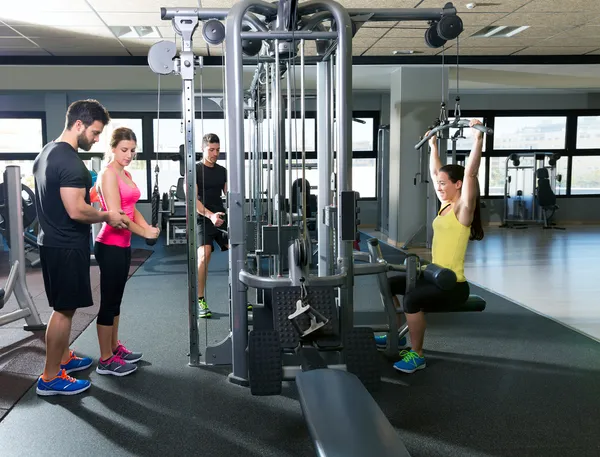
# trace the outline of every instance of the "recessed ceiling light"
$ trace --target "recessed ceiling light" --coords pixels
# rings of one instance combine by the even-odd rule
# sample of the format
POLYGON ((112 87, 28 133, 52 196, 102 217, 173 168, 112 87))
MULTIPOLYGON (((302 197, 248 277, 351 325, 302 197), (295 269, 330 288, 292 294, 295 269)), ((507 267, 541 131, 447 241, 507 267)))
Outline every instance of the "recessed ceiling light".
POLYGON ((412 50, 395 50, 391 52, 395 55, 402 54, 412 54, 416 52, 412 50))
POLYGON ((466 6, 467 9, 474 9, 476 5, 476 3, 467 3, 466 6))
POLYGON ((529 28, 529 26, 487 26, 470 36, 473 36, 471 37, 490 38, 511 37, 529 28))
POLYGON ((111 26, 110 28, 117 38, 160 38, 162 37, 156 26, 111 26))

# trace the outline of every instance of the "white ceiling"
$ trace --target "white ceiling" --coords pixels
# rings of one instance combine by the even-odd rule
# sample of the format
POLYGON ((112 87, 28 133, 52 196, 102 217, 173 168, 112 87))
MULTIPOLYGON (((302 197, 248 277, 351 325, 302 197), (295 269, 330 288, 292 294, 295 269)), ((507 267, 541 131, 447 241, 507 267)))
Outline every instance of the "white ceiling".
MULTIPOLYGON (((1 0, 0 17, 0 64, 3 56, 146 56, 150 46, 160 39, 174 40, 175 34, 169 22, 160 20, 160 7, 183 7, 228 8, 236 0, 23 0, 19 2, 1 0), (117 38, 111 30, 111 26, 156 26, 162 38, 141 39, 117 38)), ((485 0, 477 3, 474 9, 465 8, 469 0, 454 1, 466 28, 460 38, 460 56, 495 56, 600 55, 600 0, 485 0), (488 25, 531 26, 523 32, 511 38, 472 38, 471 34, 488 25)), ((592 65, 511 65, 461 65, 460 77, 462 90, 524 89, 539 90, 600 90, 600 66, 592 65)), ((155 75, 141 67, 122 67, 117 71, 108 67, 79 67, 77 74, 71 75, 72 66, 66 68, 50 67, 38 75, 33 67, 8 67, 0 65, 0 90, 75 89, 153 90, 156 86, 155 75), (88 75, 93 78, 93 87, 84 87, 88 75)), ((393 57, 393 50, 414 50, 416 55, 436 55, 442 51, 425 47, 423 35, 428 24, 421 22, 372 22, 359 30, 353 41, 353 55, 393 57)), ((353 85, 356 90, 389 90, 389 75, 398 69, 397 65, 354 67, 353 85)), ((447 0, 369 0, 368 8, 430 8, 443 6, 447 0)), ((222 55, 221 47, 208 47, 198 31, 195 36, 195 51, 202 55, 222 55)), ((206 69, 206 88, 220 89, 221 69, 206 69)), ((348 8, 366 7, 364 0, 338 0, 348 8)), ((179 88, 180 78, 165 78, 166 87, 179 88)), ((445 55, 455 55, 457 43, 449 41, 445 55)), ((315 68, 307 67, 308 84, 313 85, 315 68)), ((252 69, 248 69, 247 79, 251 79, 252 69)), ((412 57, 402 54, 403 60, 412 57)), ((453 79, 454 68, 449 72, 453 79)))
MULTIPOLYGON (((160 19, 160 8, 174 6, 184 7, 229 8, 236 0, 26 0, 18 1, 3 0, 0 12, 0 55, 89 56, 146 56, 149 46, 161 38, 137 39, 116 37, 109 27, 116 26, 156 26, 163 38, 173 39, 174 33, 170 23, 160 19)), ((509 0, 481 1, 459 0, 454 2, 465 26, 460 42, 460 55, 589 55, 600 54, 600 0, 509 0), (472 38, 471 34, 489 25, 530 26, 524 32, 509 38, 472 38), (467 9, 466 3, 476 3, 475 9, 467 9)), ((394 50, 414 50, 416 55, 436 55, 442 50, 428 48, 424 41, 425 22, 373 22, 360 29, 353 41, 354 56, 391 56, 394 50)), ((368 8, 441 8, 447 0, 369 0, 368 8)), ((196 51, 201 54, 221 55, 221 47, 208 48, 201 38, 201 33, 196 33, 196 51)), ((341 4, 349 8, 363 8, 367 5, 364 0, 339 0, 341 4)), ((455 53, 455 42, 450 42, 448 47, 455 53)))

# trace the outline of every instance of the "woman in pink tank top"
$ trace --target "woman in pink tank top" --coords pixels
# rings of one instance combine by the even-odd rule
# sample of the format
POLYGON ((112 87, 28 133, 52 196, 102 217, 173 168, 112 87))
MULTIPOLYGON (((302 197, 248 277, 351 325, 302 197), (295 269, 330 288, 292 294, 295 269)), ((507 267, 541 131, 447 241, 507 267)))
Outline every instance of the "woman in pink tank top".
POLYGON ((159 229, 148 224, 135 206, 140 197, 140 191, 125 168, 135 158, 137 142, 134 132, 130 128, 121 127, 114 130, 110 142, 110 150, 107 154, 107 166, 99 173, 96 185, 98 195, 103 211, 122 211, 129 220, 127 229, 116 229, 104 223, 95 241, 94 252, 100 271, 101 304, 97 319, 97 330, 101 355, 96 371, 100 374, 123 376, 133 373, 137 368, 136 362, 142 358, 142 354, 130 351, 119 341, 118 334, 120 307, 131 262, 131 234, 134 233, 144 238, 155 239, 159 234, 159 229))

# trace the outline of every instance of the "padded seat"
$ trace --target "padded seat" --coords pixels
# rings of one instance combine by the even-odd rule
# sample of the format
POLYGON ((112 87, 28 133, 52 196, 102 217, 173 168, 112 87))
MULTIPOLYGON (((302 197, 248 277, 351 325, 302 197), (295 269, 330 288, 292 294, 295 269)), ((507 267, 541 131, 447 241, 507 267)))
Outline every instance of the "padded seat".
POLYGON ((454 307, 444 309, 443 312, 481 312, 485 310, 486 306, 486 301, 481 297, 477 295, 470 295, 466 302, 453 306, 454 307))
POLYGON ((410 456, 399 435, 366 388, 354 374, 344 371, 332 369, 318 369, 299 373, 295 378, 303 414, 319 457, 363 457, 367 456, 386 457, 406 457, 410 456))

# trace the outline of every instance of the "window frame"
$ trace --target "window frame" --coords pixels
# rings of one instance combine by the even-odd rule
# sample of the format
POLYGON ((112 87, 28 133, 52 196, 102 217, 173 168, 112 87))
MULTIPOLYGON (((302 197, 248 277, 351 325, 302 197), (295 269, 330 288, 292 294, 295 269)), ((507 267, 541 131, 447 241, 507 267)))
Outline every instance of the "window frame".
MULTIPOLYGON (((42 147, 48 142, 47 137, 46 112, 42 111, 0 111, 0 119, 40 119, 42 124, 42 147)), ((0 161, 19 160, 35 160, 40 151, 31 151, 29 152, 0 152, 0 161)))
MULTIPOLYGON (((486 136, 486 148, 481 157, 508 157, 511 153, 530 152, 545 152, 561 154, 561 160, 567 160, 567 167, 565 193, 557 196, 558 199, 581 198, 600 198, 600 193, 594 194, 571 195, 571 189, 573 157, 584 156, 600 156, 600 147, 592 149, 577 149, 576 145, 577 139, 577 122, 579 116, 600 116, 600 109, 563 109, 547 110, 466 110, 461 112, 461 118, 483 117, 486 125, 494 130, 496 117, 566 117, 565 148, 561 149, 545 149, 525 150, 521 149, 501 150, 493 150, 493 136, 486 136)), ((492 200, 505 198, 501 196, 489 196, 489 187, 490 160, 486 164, 486 172, 485 192, 481 197, 492 200)), ((455 117, 452 109, 448 114, 450 118, 455 117)), ((457 150, 457 152, 466 152, 470 151, 457 150)))

